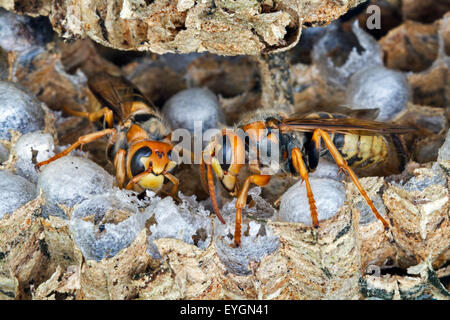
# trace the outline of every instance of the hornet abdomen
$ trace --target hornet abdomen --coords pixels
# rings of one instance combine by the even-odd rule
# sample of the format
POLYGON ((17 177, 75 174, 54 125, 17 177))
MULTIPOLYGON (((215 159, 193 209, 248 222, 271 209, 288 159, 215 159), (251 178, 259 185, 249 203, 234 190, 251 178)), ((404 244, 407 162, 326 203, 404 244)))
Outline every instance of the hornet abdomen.
MULTIPOLYGON (((389 175, 399 173, 403 170, 407 162, 406 149, 398 136, 392 134, 387 136, 377 135, 363 135, 336 133, 329 133, 332 141, 340 153, 350 166, 356 170, 361 175, 389 175)), ((347 116, 340 114, 334 114, 323 112, 309 114, 307 118, 346 118, 347 116)), ((326 148, 322 146, 320 154, 331 161, 333 159, 326 148)))

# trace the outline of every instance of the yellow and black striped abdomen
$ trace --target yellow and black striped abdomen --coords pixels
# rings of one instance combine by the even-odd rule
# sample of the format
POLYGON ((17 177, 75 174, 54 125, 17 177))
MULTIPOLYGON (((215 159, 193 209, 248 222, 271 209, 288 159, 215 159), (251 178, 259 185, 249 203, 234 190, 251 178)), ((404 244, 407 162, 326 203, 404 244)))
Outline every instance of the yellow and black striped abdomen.
POLYGON ((377 135, 369 136, 334 133, 332 136, 333 141, 338 150, 350 166, 356 170, 359 174, 366 175, 378 175, 382 176, 399 173, 403 170, 407 160, 404 147, 398 138, 394 135, 386 136, 377 135))
POLYGON ((349 134, 343 134, 335 133, 333 136, 333 140, 338 150, 351 167, 360 168, 368 168, 376 165, 384 161, 388 155, 388 148, 389 150, 388 141, 382 136, 365 136, 349 134))
MULTIPOLYGON (((403 170, 408 159, 405 151, 407 149, 403 142, 395 134, 387 135, 362 135, 338 133, 330 133, 331 139, 343 157, 351 167, 361 175, 387 175, 399 173, 403 170)), ((305 118, 312 119, 330 119, 349 118, 346 115, 323 112, 316 112, 307 115, 305 118)), ((321 155, 326 157, 333 161, 332 157, 322 144, 321 155)))

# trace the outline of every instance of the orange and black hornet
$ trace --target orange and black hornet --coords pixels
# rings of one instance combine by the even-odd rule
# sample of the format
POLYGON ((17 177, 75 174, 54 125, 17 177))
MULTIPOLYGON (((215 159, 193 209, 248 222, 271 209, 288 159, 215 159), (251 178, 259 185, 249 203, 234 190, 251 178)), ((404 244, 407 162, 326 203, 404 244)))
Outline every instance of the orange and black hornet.
POLYGON ((246 204, 248 191, 251 185, 264 186, 268 184, 272 175, 283 173, 299 176, 305 183, 313 225, 319 227, 318 216, 314 198, 308 178, 308 173, 316 169, 321 157, 329 158, 337 163, 339 170, 349 176, 375 215, 383 224, 385 228, 389 227, 388 222, 380 215, 352 169, 364 170, 372 175, 397 173, 402 171, 408 159, 405 146, 396 135, 410 133, 413 129, 403 126, 356 118, 344 114, 321 112, 289 116, 269 111, 258 111, 248 115, 233 129, 225 129, 209 143, 203 152, 203 161, 201 167, 202 181, 210 195, 214 210, 221 222, 226 223, 220 213, 215 197, 213 171, 230 195, 237 197, 234 242, 239 247, 241 239, 242 210, 246 204), (247 165, 253 174, 247 177, 240 188, 237 177, 243 165, 247 165), (273 159, 274 151, 278 151, 275 163, 273 159))
POLYGON ((138 190, 149 189, 156 191, 160 190, 166 179, 173 183, 171 194, 175 195, 177 191, 179 180, 169 172, 176 166, 176 162, 172 160, 172 152, 173 146, 170 140, 171 132, 170 128, 156 108, 132 83, 122 76, 113 76, 106 73, 100 73, 88 79, 88 86, 103 107, 95 112, 80 112, 67 108, 63 108, 68 114, 86 118, 93 122, 98 121, 103 121, 103 130, 92 133, 79 137, 76 142, 60 153, 45 161, 39 163, 35 166, 39 168, 59 158, 67 155, 73 150, 83 145, 94 141, 105 136, 110 136, 107 148, 107 156, 114 166, 118 187, 138 190))

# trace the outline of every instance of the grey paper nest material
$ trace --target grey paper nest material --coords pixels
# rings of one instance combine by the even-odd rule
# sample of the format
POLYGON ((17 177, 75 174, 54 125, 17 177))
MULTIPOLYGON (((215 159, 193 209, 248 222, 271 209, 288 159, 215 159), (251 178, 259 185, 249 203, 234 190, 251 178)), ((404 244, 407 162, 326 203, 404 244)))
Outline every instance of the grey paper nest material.
POLYGON ((36 98, 29 90, 18 84, 6 81, 2 81, 0 84, 0 98, 2 102, 0 106, 0 112, 2 116, 0 119, 0 139, 10 139, 10 134, 9 130, 16 130, 23 134, 44 128, 45 124, 45 113, 41 106, 40 102, 36 98))
MULTIPOLYGON (((430 298, 447 299, 449 294, 438 280, 449 273, 444 264, 449 255, 448 192, 444 191, 448 175, 439 169, 449 161, 424 166, 414 170, 414 177, 407 178, 404 183, 389 182, 384 178, 363 178, 362 183, 366 186, 370 196, 381 192, 377 206, 386 206, 386 215, 392 224, 392 235, 385 233, 380 222, 375 219, 363 219, 363 210, 349 204, 361 201, 351 184, 346 184, 347 201, 331 219, 322 221, 318 229, 298 223, 269 221, 265 226, 266 235, 254 235, 256 222, 250 221, 249 238, 275 240, 277 248, 257 257, 253 254, 247 262, 248 272, 244 275, 230 272, 216 238, 201 248, 180 239, 158 238, 154 223, 142 229, 142 222, 136 229, 135 238, 113 256, 96 261, 83 258, 79 245, 71 232, 71 222, 54 216, 45 219, 41 214, 44 198, 40 196, 0 220, 0 289, 0 298, 69 299, 304 299, 385 299, 430 298), (411 266, 405 276, 376 273, 385 266, 383 259, 374 262, 373 257, 397 259, 397 263, 411 266), (156 247, 162 259, 152 257, 148 253, 152 246, 156 247), (400 221, 404 208, 411 213, 411 219, 400 221), (376 271, 374 275, 366 275, 367 266, 376 271), (374 243, 378 251, 374 253, 374 243)), ((247 208, 246 216, 266 212, 258 204, 260 200, 257 189, 254 197, 256 207, 247 208)), ((193 198, 184 198, 184 205, 179 206, 187 217, 191 209, 197 210, 193 198)), ((258 253, 258 242, 248 246, 243 254, 250 254, 250 249, 258 253)), ((83 206, 77 206, 72 216, 74 222, 76 212, 84 212, 83 206)), ((228 248, 233 254, 232 259, 239 258, 236 249, 228 248)), ((199 217, 206 223, 212 223, 212 219, 206 216, 199 217)), ((130 218, 125 214, 123 222, 129 225, 130 218)), ((118 216, 118 211, 112 207, 114 213, 109 217, 118 216)), ((103 238, 97 238, 97 243, 103 242, 103 238)))
POLYGON ((207 51, 224 55, 253 54, 289 49, 298 42, 303 24, 324 25, 341 16, 351 8, 364 1, 361 0, 326 1, 318 0, 282 0, 277 2, 252 0, 226 1, 158 0, 149 2, 144 0, 78 1, 66 0, 60 1, 50 0, 40 1, 37 6, 35 2, 2 0, 0 4, 5 9, 32 16, 43 15, 49 17, 54 29, 65 38, 81 38, 88 37, 97 42, 116 49, 150 51, 158 53, 175 52, 182 53, 207 51))

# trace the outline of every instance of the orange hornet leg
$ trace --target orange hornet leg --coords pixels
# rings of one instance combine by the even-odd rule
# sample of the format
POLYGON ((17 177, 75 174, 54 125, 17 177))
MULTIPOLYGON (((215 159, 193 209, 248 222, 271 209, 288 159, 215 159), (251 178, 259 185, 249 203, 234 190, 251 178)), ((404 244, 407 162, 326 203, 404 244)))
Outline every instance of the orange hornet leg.
POLYGON ((105 123, 106 123, 108 128, 112 128, 114 124, 113 121, 113 111, 110 109, 106 107, 94 112, 82 112, 73 110, 65 106, 62 109, 67 113, 73 116, 83 117, 89 119, 89 121, 94 122, 98 120, 102 117, 104 117, 105 123))
POLYGON ((268 184, 271 178, 271 175, 252 175, 247 177, 240 192, 235 206, 236 208, 235 227, 234 242, 236 246, 240 246, 241 242, 241 234, 242 214, 242 210, 245 206, 247 201, 248 193, 251 183, 255 184, 259 186, 264 186, 268 184))
POLYGON ((205 164, 203 160, 203 158, 200 165, 200 171, 201 183, 203 188, 205 192, 209 195, 208 183, 207 182, 205 170, 205 164))
POLYGON ((317 209, 308 177, 308 172, 303 160, 301 152, 298 148, 293 148, 291 156, 293 165, 296 170, 300 175, 302 179, 305 183, 307 194, 308 199, 310 207, 310 210, 312 221, 313 226, 317 228, 319 225, 317 209))
POLYGON ((322 138, 324 142, 340 169, 341 169, 348 174, 359 191, 364 198, 374 214, 377 218, 379 220, 382 222, 385 229, 389 229, 389 225, 387 222, 378 212, 373 203, 360 183, 354 171, 350 168, 345 160, 339 152, 333 143, 328 133, 320 129, 317 129, 313 132, 316 133, 317 132, 322 138))
POLYGON ((151 172, 148 170, 143 172, 133 177, 128 183, 126 187, 126 190, 132 190, 134 185, 137 183, 144 177, 151 172))
POLYGON ((60 153, 56 155, 45 161, 40 162, 36 164, 36 168, 39 170, 41 166, 46 165, 60 158, 69 154, 73 150, 80 146, 92 142, 101 138, 107 135, 111 135, 110 143, 114 142, 116 135, 117 131, 114 129, 107 129, 100 131, 83 136, 81 136, 76 142, 60 153))
POLYGON ((207 176, 208 188, 212 205, 213 209, 221 223, 224 224, 226 223, 221 214, 218 206, 215 191, 214 179, 212 171, 211 165, 207 164, 207 176))
POLYGON ((124 185, 125 181, 126 173, 125 159, 126 155, 126 151, 123 149, 119 149, 114 158, 114 165, 116 174, 116 178, 118 183, 119 188, 122 189, 124 185))
POLYGON ((178 179, 173 175, 168 172, 164 173, 163 174, 168 180, 172 182, 173 186, 170 194, 172 198, 178 198, 177 194, 179 183, 179 179, 178 179))

